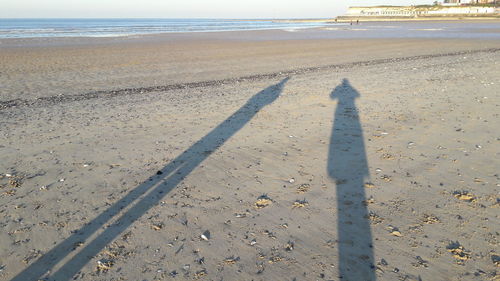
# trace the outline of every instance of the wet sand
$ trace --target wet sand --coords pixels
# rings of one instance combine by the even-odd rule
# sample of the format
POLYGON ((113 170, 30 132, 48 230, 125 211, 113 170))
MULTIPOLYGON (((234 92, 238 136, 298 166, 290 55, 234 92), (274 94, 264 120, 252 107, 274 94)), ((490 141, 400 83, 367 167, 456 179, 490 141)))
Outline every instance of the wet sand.
POLYGON ((363 61, 423 55, 448 53, 458 51, 497 48, 499 40, 421 39, 343 39, 331 38, 340 31, 312 29, 294 32, 276 31, 261 31, 170 34, 111 38, 74 38, 4 39, 0 41, 0 101, 19 99, 28 100, 40 97, 64 95, 83 94, 94 91, 171 85, 172 84, 199 82, 287 71, 311 67, 318 67, 363 61))
POLYGON ((343 40, 280 37, 277 31, 234 34, 170 35, 104 39, 11 40, 0 45, 1 98, 0 171, 0 280, 453 280, 498 280, 499 198, 498 122, 500 41, 447 39, 343 40))

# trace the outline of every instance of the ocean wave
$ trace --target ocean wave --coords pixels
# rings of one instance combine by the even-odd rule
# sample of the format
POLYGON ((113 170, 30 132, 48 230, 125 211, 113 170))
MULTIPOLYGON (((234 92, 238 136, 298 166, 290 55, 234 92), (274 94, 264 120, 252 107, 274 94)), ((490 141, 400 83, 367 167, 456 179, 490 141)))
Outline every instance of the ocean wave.
POLYGON ((209 19, 205 20, 201 19, 71 19, 28 19, 24 20, 18 19, 0 19, 0 38, 19 38, 42 37, 116 37, 146 34, 190 32, 215 32, 228 31, 251 30, 286 29, 293 30, 301 28, 306 28, 323 26, 325 24, 319 23, 287 22, 278 22, 270 20, 225 20, 209 19))

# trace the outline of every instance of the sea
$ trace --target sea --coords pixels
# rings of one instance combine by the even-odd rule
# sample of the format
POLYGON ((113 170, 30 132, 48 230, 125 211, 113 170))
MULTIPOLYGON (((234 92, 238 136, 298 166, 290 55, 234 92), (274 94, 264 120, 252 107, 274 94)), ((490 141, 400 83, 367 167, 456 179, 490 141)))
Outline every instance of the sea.
MULTIPOLYGON (((289 34, 290 38, 300 38, 300 32, 314 27, 315 32, 307 32, 304 38, 441 38, 500 39, 500 23, 496 21, 432 21, 388 22, 330 23, 319 21, 304 21, 261 19, 250 20, 238 19, 0 19, 0 39, 9 38, 86 37, 112 37, 168 33, 237 31, 278 29, 288 31, 295 34, 289 34)), ((287 39, 286 35, 281 37, 287 39)))
POLYGON ((166 33, 193 32, 208 32, 231 31, 254 30, 280 29, 293 30, 326 26, 325 22, 303 22, 279 20, 267 20, 263 19, 259 20, 217 19, 0 19, 0 38, 25 38, 48 37, 108 37, 166 33))

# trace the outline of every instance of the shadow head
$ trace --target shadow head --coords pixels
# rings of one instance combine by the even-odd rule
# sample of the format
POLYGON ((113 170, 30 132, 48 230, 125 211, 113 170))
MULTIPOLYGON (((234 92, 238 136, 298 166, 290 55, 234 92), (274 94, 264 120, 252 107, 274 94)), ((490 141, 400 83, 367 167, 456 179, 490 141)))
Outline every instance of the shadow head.
POLYGON ((358 91, 351 85, 348 79, 344 78, 342 81, 342 83, 338 86, 331 92, 330 97, 332 100, 337 99, 339 99, 339 101, 352 101, 356 98, 360 97, 360 95, 358 91))
POLYGON ((279 97, 283 90, 285 84, 290 78, 291 77, 287 77, 281 81, 280 82, 265 89, 256 94, 250 99, 248 103, 250 104, 254 104, 260 106, 264 106, 270 104, 276 100, 279 97))

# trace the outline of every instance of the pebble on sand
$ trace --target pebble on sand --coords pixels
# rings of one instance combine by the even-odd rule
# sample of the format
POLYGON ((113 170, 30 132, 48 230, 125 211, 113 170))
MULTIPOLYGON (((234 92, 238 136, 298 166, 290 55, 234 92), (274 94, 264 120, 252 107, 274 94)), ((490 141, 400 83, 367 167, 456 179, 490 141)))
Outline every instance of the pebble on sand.
POLYGON ((302 200, 296 200, 293 204, 293 208, 302 208, 307 206, 308 204, 308 202, 304 199, 302 200))
POLYGON ((111 269, 112 265, 113 267, 113 263, 112 261, 104 260, 98 260, 97 263, 97 269, 96 267, 97 272, 106 272, 111 269))
POLYGON ((257 209, 261 209, 270 205, 271 203, 272 205, 272 199, 270 198, 266 195, 261 195, 254 204, 257 209))
POLYGON ((200 237, 203 240, 208 241, 210 239, 211 235, 209 230, 207 230, 201 234, 200 237))
POLYGON ((476 197, 472 194, 466 191, 455 191, 453 194, 454 197, 458 199, 463 201, 472 202, 476 201, 476 197))
POLYGON ((310 186, 309 184, 301 184, 297 189, 297 193, 301 194, 302 193, 306 193, 308 190, 309 192, 310 186))
POLYGON ((422 220, 422 222, 426 224, 430 224, 439 223, 440 221, 436 216, 427 214, 424 214, 422 220))
POLYGON ((234 264, 240 260, 240 257, 236 257, 233 256, 226 258, 224 261, 225 264, 234 264))
POLYGON ((458 264, 462 264, 466 261, 470 259, 470 252, 466 250, 465 249, 458 241, 449 244, 447 247, 448 252, 450 252, 455 259, 458 264))
POLYGON ((391 226, 389 226, 388 229, 390 234, 397 237, 401 237, 403 236, 401 232, 400 232, 398 228, 391 226))
POLYGON ((375 188, 375 185, 374 184, 370 182, 367 182, 364 184, 365 188, 375 188))

